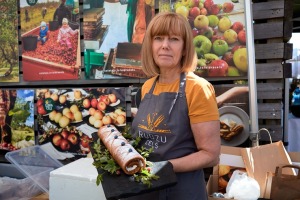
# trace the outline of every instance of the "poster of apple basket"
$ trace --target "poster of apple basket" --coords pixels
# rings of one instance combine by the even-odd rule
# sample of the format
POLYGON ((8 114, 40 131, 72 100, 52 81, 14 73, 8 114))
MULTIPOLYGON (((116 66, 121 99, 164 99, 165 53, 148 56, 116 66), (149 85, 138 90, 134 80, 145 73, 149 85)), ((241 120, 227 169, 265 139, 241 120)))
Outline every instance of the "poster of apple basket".
POLYGON ((111 2, 105 1, 92 0, 83 2, 83 25, 84 47, 84 59, 85 79, 114 79, 137 78, 146 78, 145 74, 142 72, 141 67, 140 55, 141 47, 147 25, 154 15, 155 11, 154 6, 154 0, 122 1, 111 2))
POLYGON ((125 128, 126 123, 125 100, 125 88, 78 88, 76 89, 38 89, 36 92, 37 101, 36 106, 37 107, 38 141, 40 145, 46 146, 46 151, 50 152, 55 154, 57 159, 76 158, 85 156, 90 152, 89 143, 92 139, 92 133, 97 132, 100 127, 108 124, 112 124, 120 128, 120 129, 125 128))
POLYGON ((1 5, 0 10, 1 14, 0 21, 1 26, 0 27, 0 39, 1 43, 0 48, 0 82, 19 82, 19 63, 18 40, 18 6, 17 1, 8 1, 0 0, 1 5))
POLYGON ((33 0, 29 1, 25 0, 20 0, 20 17, 22 49, 22 59, 23 77, 25 81, 59 80, 79 79, 80 75, 81 57, 80 42, 80 33, 79 0, 54 0, 50 1, 46 0, 33 0))
POLYGON ((22 148, 35 145, 34 120, 34 90, 26 89, 17 89, 19 90, 11 89, 0 89, 0 150, 9 151, 13 151, 22 148))
POLYGON ((159 3, 159 12, 172 11, 180 14, 187 18, 192 28, 194 39, 193 41, 198 58, 197 68, 195 72, 200 76, 205 77, 222 77, 243 76, 247 77, 248 72, 248 68, 246 38, 246 34, 244 0, 183 0, 175 1, 170 4, 170 1, 160 0, 159 3))

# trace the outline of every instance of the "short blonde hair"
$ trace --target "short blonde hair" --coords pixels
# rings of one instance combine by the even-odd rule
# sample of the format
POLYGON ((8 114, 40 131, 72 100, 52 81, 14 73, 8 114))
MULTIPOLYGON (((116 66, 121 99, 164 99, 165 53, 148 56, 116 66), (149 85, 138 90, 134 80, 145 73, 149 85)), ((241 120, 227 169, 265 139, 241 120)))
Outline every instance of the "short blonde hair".
POLYGON ((164 12, 158 14, 152 19, 147 28, 142 46, 141 52, 141 56, 142 70, 148 77, 152 77, 160 74, 160 69, 156 64, 153 58, 152 47, 153 37, 159 35, 174 35, 182 37, 184 43, 183 56, 181 62, 182 66, 181 71, 184 72, 194 71, 197 63, 197 55, 196 55, 193 43, 193 36, 190 24, 188 23, 187 19, 180 15, 172 12, 164 12))

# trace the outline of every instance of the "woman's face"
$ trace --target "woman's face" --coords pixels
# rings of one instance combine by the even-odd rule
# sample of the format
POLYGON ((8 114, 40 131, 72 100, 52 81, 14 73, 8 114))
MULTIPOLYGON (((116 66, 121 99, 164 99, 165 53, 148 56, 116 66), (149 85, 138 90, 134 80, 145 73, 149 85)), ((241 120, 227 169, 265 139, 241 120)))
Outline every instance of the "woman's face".
POLYGON ((181 61, 183 54, 183 50, 184 42, 182 38, 182 37, 174 35, 165 35, 163 36, 155 36, 153 37, 152 46, 152 51, 155 63, 159 66, 160 70, 167 69, 176 68, 180 68, 181 66, 181 61))

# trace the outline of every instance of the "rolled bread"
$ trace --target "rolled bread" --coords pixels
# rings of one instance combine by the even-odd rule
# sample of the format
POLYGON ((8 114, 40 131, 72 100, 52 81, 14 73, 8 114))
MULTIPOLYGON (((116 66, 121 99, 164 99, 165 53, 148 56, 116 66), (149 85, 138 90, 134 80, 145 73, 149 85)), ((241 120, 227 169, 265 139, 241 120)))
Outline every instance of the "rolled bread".
POLYGON ((117 129, 115 126, 111 125, 105 125, 98 130, 98 136, 101 140, 112 156, 113 158, 119 165, 124 172, 129 175, 132 175, 140 171, 144 168, 146 167, 146 162, 145 160, 133 147, 122 135, 117 129))

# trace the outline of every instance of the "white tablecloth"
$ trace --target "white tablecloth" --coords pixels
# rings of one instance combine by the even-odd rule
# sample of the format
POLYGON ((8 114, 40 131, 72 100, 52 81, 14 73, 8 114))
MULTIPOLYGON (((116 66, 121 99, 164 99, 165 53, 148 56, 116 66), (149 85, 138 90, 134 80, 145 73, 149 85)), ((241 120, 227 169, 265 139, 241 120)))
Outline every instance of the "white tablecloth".
POLYGON ((300 152, 300 118, 297 118, 291 114, 289 114, 288 125, 288 142, 287 151, 290 152, 300 152))

